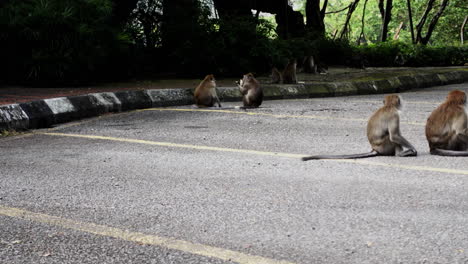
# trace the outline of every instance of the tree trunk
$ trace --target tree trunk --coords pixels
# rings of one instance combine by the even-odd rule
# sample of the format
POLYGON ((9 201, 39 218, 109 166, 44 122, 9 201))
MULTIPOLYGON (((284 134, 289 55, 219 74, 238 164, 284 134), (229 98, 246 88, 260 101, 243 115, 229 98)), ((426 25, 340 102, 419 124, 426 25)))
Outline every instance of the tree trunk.
POLYGON ((319 37, 320 37, 324 36, 325 30, 325 25, 323 20, 325 13, 326 9, 327 1, 324 2, 324 5, 322 9, 320 7, 320 0, 307 0, 306 3, 306 9, 305 7, 306 15, 306 22, 307 20, 306 27, 307 31, 317 35, 319 37))
POLYGON ((427 17, 429 13, 432 9, 435 0, 429 0, 426 7, 425 11, 416 26, 416 43, 422 43, 422 30, 425 23, 427 19, 427 17))
POLYGON ((404 23, 402 21, 397 28, 397 29, 393 38, 393 40, 397 40, 399 39, 399 35, 404 23))
POLYGON ((379 0, 379 9, 381 14, 382 20, 382 24, 380 37, 380 41, 383 42, 387 40, 388 30, 388 26, 391 20, 391 13, 393 6, 393 1, 391 0, 387 0, 385 7, 386 8, 383 8, 384 4, 384 0, 379 0))
MULTIPOLYGON (((304 35, 305 27, 302 14, 298 11, 294 11, 287 0, 239 0, 235 1, 231 0, 214 0, 214 4, 220 19, 226 22, 232 21, 234 19, 238 20, 240 18, 253 21, 252 26, 256 25, 255 17, 252 13, 252 9, 263 12, 267 12, 272 14, 276 14, 276 21, 278 25, 276 30, 280 38, 300 37, 304 35)), ((255 28, 250 29, 255 31, 255 28)))
POLYGON ((276 30, 280 38, 287 39, 296 37, 300 37, 304 36, 305 31, 305 27, 306 27, 304 23, 303 16, 300 12, 292 10, 292 7, 285 3, 281 8, 276 14, 276 21, 278 25, 276 30))
POLYGON ((361 21, 361 32, 359 36, 357 41, 357 45, 359 45, 366 40, 364 31, 365 19, 366 8, 368 0, 365 0, 363 10, 361 21))
POLYGON ((352 16, 352 15, 356 8, 359 2, 359 0, 354 0, 350 6, 348 11, 344 26, 343 27, 342 31, 339 38, 341 39, 345 38, 344 37, 348 32, 348 28, 349 22, 352 16))
POLYGON ((410 26, 410 31, 411 35, 412 43, 415 44, 414 27, 413 24, 413 20, 411 6, 410 0, 407 0, 408 15, 410 26))
POLYGON ((192 26, 197 24, 196 20, 198 16, 197 0, 164 0, 163 3, 162 31, 162 46, 168 49, 174 50, 174 48, 183 45, 183 39, 190 39, 190 37, 193 33, 192 26))
POLYGON ((417 43, 420 43, 425 45, 428 43, 437 24, 439 19, 442 15, 444 11, 448 4, 449 0, 443 0, 437 12, 431 20, 429 24, 427 32, 425 37, 422 37, 422 27, 423 25, 422 24, 419 31, 418 29, 418 34, 417 43))
POLYGON ((461 45, 465 44, 464 43, 464 29, 466 24, 468 20, 468 16, 465 16, 465 18, 462 24, 460 34, 461 41, 461 45))

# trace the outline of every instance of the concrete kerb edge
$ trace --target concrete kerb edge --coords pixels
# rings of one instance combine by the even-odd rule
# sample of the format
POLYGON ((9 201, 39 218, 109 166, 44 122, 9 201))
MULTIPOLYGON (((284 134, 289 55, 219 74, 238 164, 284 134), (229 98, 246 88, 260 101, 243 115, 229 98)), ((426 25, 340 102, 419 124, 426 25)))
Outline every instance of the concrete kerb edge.
MULTIPOLYGON (((157 89, 130 91, 95 93, 77 96, 46 99, 24 103, 0 106, 0 130, 19 130, 43 128, 57 124, 87 117, 92 117, 111 112, 118 112, 151 107, 176 106, 193 104, 193 89, 187 88, 174 89, 157 89)), ((307 84, 281 85, 267 84, 263 85, 265 97, 267 99, 305 98, 342 96, 359 94, 388 93, 400 92, 415 88, 423 88, 431 86, 468 82, 468 71, 451 71, 443 73, 421 74, 395 77, 385 80, 354 82, 321 83, 307 84)), ((217 92, 222 102, 233 101, 241 101, 241 95, 237 87, 220 87, 217 92)))

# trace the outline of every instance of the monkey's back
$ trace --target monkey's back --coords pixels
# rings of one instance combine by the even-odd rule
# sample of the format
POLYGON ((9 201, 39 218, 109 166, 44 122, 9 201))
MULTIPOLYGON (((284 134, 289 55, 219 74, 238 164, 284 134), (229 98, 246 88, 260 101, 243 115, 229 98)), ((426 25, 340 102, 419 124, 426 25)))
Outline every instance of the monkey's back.
POLYGON ((399 123, 399 118, 397 110, 393 108, 384 106, 376 111, 370 118, 367 125, 367 134, 368 140, 372 147, 372 149, 383 155, 394 155, 395 149, 395 145, 390 141, 390 137, 388 120, 396 118, 399 123))
POLYGON ((458 105, 444 103, 433 111, 427 120, 425 130, 426 138, 429 144, 430 149, 432 150, 436 148, 441 149, 453 149, 453 147, 449 145, 449 141, 454 141, 448 139, 454 139, 456 136, 456 132, 453 128, 454 124, 453 121, 463 120, 460 122, 464 122, 466 127, 467 118, 465 110, 462 106, 458 105))
POLYGON ((202 82, 195 90, 194 94, 195 104, 199 106, 203 106, 210 107, 214 106, 215 100, 212 94, 211 90, 207 84, 203 83, 202 82))

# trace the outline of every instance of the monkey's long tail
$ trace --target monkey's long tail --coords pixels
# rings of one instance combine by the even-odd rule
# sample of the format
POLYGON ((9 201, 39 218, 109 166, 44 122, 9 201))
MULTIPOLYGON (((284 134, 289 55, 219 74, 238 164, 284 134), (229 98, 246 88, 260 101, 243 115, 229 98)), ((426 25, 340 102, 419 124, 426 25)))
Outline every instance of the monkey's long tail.
POLYGON ((432 152, 429 152, 433 155, 446 156, 450 156, 457 157, 455 156, 463 157, 467 157, 468 155, 468 151, 454 151, 452 150, 438 149, 437 148, 430 151, 432 152))
POLYGON ((318 155, 312 156, 302 157, 302 161, 312 160, 323 159, 353 159, 366 158, 378 156, 380 154, 373 150, 373 151, 366 153, 357 154, 337 155, 318 155))

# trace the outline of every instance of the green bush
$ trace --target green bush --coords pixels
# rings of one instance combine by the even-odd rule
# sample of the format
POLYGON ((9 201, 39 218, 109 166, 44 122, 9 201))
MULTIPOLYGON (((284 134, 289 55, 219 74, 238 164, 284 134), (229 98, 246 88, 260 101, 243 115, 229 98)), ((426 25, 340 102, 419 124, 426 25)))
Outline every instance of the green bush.
POLYGON ((54 85, 94 80, 106 76, 119 69, 117 65, 124 60, 116 58, 126 53, 126 37, 117 29, 111 26, 110 21, 112 10, 111 2, 107 0, 25 0, 23 1, 9 1, 0 12, 1 51, 3 59, 2 66, 3 79, 12 82, 40 85, 44 84, 54 85))
POLYGON ((468 46, 436 46, 414 45, 396 41, 388 41, 388 42, 365 45, 366 46, 356 46, 353 52, 362 54, 368 62, 368 66, 379 67, 404 66, 422 67, 423 66, 449 66, 462 65, 468 61, 468 46), (403 66, 394 60, 399 55, 403 57, 404 61, 403 66))
POLYGON ((429 46, 417 45, 408 50, 406 54, 408 58, 407 66, 443 66, 462 65, 468 62, 468 47, 466 46, 456 47, 458 46, 429 46))

